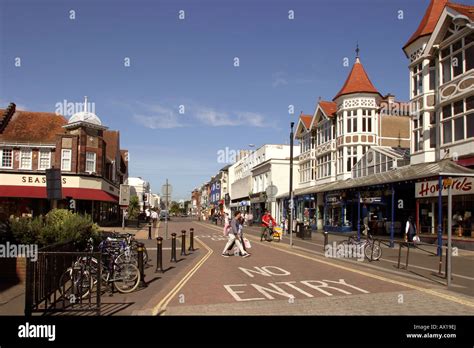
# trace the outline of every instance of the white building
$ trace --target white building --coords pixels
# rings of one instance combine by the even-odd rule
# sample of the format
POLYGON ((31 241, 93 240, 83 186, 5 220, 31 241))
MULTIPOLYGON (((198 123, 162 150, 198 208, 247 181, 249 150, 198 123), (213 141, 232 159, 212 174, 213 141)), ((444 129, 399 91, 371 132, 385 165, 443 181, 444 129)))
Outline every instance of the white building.
POLYGON ((470 6, 451 3, 446 0, 432 0, 418 28, 413 34, 403 48, 410 61, 410 92, 413 134, 411 148, 411 164, 439 161, 444 158, 451 158, 461 164, 470 166, 474 165, 474 37, 474 6, 470 6))
MULTIPOLYGON (((279 193, 289 191, 289 169, 290 145, 271 144, 267 144, 248 154, 229 167, 229 192, 231 199, 230 207, 234 210, 238 209, 245 212, 253 212, 254 220, 258 220, 265 209, 269 209, 274 217, 278 215, 278 211, 276 203, 268 202, 265 192, 268 186, 272 184, 276 186, 279 193)), ((294 145, 293 156, 299 156, 299 147, 294 145)), ((297 170, 297 161, 295 161, 295 166, 294 170, 297 170)))
POLYGON ((126 182, 130 187, 130 196, 138 196, 140 211, 142 211, 149 206, 149 202, 147 202, 150 192, 150 184, 146 181, 139 177, 128 177, 126 182))
POLYGON ((161 197, 158 194, 152 193, 149 196, 149 202, 150 206, 152 209, 156 209, 160 208, 161 201, 161 197))

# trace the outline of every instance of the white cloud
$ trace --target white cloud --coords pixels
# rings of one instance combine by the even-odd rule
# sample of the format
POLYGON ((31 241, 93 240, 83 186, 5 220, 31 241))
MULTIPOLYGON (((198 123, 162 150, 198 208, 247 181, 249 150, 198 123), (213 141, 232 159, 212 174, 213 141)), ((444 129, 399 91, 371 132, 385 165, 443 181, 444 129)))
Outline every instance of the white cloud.
POLYGON ((158 104, 148 105, 150 104, 139 103, 146 109, 145 113, 138 113, 133 115, 134 119, 139 123, 148 128, 153 129, 167 129, 183 127, 184 125, 179 118, 179 116, 173 109, 162 106, 158 104))
POLYGON ((195 110, 195 115, 198 120, 207 125, 214 126, 247 126, 264 127, 264 116, 261 114, 253 112, 244 112, 240 111, 228 112, 224 112, 218 111, 212 108, 206 107, 199 107, 199 106, 192 109, 195 110))
POLYGON ((183 103, 186 109, 186 116, 180 114, 172 108, 166 107, 161 104, 148 104, 137 101, 138 107, 134 108, 133 118, 138 123, 150 129, 169 129, 189 126, 193 123, 202 124, 213 127, 234 126, 245 126, 264 127, 265 116, 259 113, 244 111, 222 111, 211 107, 199 105, 191 102, 183 103), (182 121, 186 119, 186 124, 182 121))

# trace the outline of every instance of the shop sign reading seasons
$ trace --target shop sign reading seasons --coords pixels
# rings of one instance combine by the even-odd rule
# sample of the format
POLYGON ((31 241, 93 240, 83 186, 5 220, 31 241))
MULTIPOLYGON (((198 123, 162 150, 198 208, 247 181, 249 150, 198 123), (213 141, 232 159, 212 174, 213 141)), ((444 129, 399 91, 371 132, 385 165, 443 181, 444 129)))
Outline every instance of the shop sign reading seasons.
MULTIPOLYGON (((29 183, 40 184, 46 184, 46 176, 22 176, 21 178, 21 182, 31 184, 29 183)), ((62 179, 62 184, 66 184, 67 183, 67 179, 68 178, 64 177, 62 179)))
MULTIPOLYGON (((101 178, 80 176, 66 176, 62 175, 62 186, 66 188, 78 188, 102 190, 118 197, 119 191, 118 187, 115 187, 105 180, 101 178)), ((7 173, 0 173, 0 185, 9 186, 32 186, 45 187, 47 180, 45 175, 30 175, 7 173)))
MULTIPOLYGON (((415 186, 415 190, 416 198, 433 197, 437 197, 439 194, 439 183, 436 179, 432 181, 422 182, 417 182, 415 186)), ((460 177, 452 179, 452 195, 462 195, 473 194, 474 192, 473 178, 469 177, 460 177)), ((443 183, 442 186, 442 196, 448 196, 448 186, 443 183)))

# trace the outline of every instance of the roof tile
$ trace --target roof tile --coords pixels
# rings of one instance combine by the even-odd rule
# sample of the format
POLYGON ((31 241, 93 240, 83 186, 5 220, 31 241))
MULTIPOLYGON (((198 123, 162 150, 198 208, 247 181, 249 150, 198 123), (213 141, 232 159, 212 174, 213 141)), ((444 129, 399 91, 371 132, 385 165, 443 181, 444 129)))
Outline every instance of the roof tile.
POLYGON ((61 127, 68 123, 64 116, 53 113, 24 111, 16 111, 4 130, 0 136, 0 141, 39 143, 54 143, 57 134, 64 134, 65 130, 61 127))
POLYGON ((375 93, 380 94, 374 86, 370 80, 363 66, 360 62, 359 58, 357 58, 350 73, 341 89, 333 99, 333 101, 342 95, 365 92, 368 93, 375 93))

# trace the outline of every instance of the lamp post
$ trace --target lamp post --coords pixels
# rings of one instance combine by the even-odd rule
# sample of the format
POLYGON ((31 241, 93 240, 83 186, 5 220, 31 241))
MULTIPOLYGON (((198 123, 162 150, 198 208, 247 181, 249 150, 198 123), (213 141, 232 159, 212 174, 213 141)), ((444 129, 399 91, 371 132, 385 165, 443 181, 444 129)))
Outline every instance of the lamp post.
POLYGON ((293 212, 294 207, 293 196, 293 136, 294 138, 293 133, 294 122, 291 122, 290 127, 290 163, 289 184, 289 189, 290 199, 289 203, 290 209, 290 213, 288 221, 288 227, 290 234, 290 246, 293 246, 292 230, 293 212))

